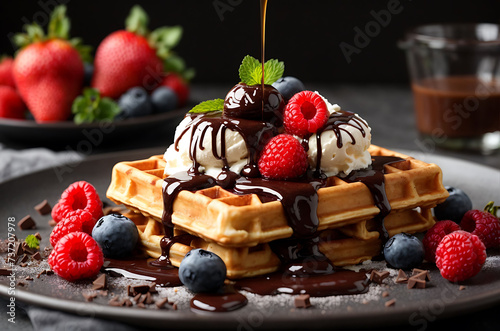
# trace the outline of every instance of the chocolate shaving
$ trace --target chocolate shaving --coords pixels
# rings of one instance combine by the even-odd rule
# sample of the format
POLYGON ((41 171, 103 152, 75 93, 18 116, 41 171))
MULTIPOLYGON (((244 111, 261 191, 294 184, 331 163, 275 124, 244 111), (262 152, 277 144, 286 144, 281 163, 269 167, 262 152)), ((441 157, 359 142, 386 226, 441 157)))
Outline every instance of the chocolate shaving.
POLYGON ((408 279, 407 288, 410 289, 415 288, 420 289, 424 289, 426 286, 426 282, 424 279, 418 278, 417 277, 417 276, 413 276, 408 279))
POLYGON ((395 282, 398 283, 404 283, 408 281, 408 278, 405 272, 401 269, 399 269, 398 274, 398 275, 395 282))
POLYGON ((294 300, 294 304, 296 308, 308 308, 312 306, 310 302, 310 295, 308 294, 303 294, 296 296, 294 300))
POLYGON ((22 281, 18 281, 17 284, 17 286, 23 287, 27 285, 26 283, 22 281))
POLYGON ((101 274, 97 279, 93 281, 93 290, 102 290, 107 289, 107 281, 106 274, 101 274))
POLYGON ((173 303, 172 306, 173 310, 177 310, 178 309, 177 304, 178 303, 173 303))
POLYGON ((25 280, 33 281, 34 280, 31 276, 27 276, 26 275, 25 280))
POLYGON ((115 306, 117 307, 122 306, 124 305, 124 301, 120 301, 119 299, 115 297, 115 298, 112 299, 107 303, 111 306, 115 306))
POLYGON ((97 294, 94 292, 82 292, 82 296, 84 297, 87 302, 90 302, 97 297, 97 294))
POLYGON ((144 303, 138 303, 136 306, 136 307, 141 308, 145 308, 145 307, 144 303))
POLYGON ((388 277, 391 274, 387 271, 379 272, 380 271, 372 270, 371 274, 370 275, 370 281, 374 282, 378 284, 382 284, 384 279, 388 277))
POLYGON ((33 208, 42 215, 46 215, 50 213, 51 213, 52 209, 50 205, 47 200, 44 200, 33 208))
POLYGON ((164 297, 166 298, 161 298, 161 299, 155 302, 155 305, 160 309, 164 308, 166 303, 168 302, 168 298, 164 297))
POLYGON ((34 220, 32 219, 30 215, 27 215, 18 222, 18 227, 22 230, 27 230, 36 228, 36 224, 34 220))
POLYGON ((10 276, 12 272, 12 269, 2 268, 0 268, 0 276, 10 276))
POLYGON ((127 307, 131 307, 133 305, 132 300, 131 302, 128 298, 124 300, 124 305, 127 307))
POLYGON ((25 267, 29 264, 25 263, 21 263, 20 265, 21 267, 25 267))
POLYGON ((385 303, 385 307, 387 307, 394 306, 396 301, 396 299, 394 298, 386 302, 385 303))
POLYGON ((430 281, 430 271, 428 270, 424 270, 415 268, 412 272, 412 277, 416 277, 423 280, 428 281, 430 281))
POLYGON ((150 292, 146 293, 145 297, 146 297, 144 302, 147 304, 151 304, 155 302, 154 301, 150 292))
POLYGON ((139 301, 142 295, 140 294, 136 294, 133 299, 135 299, 133 300, 137 303, 139 303, 139 301))

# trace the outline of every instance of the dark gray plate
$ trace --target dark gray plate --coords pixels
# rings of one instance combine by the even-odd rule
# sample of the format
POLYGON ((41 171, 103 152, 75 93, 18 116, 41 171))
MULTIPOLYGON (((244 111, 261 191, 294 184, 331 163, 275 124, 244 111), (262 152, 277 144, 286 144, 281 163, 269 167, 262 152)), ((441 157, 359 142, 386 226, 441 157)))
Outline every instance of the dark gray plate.
MULTIPOLYGON (((461 284, 453 284, 444 280, 435 268, 431 267, 432 279, 428 288, 420 290, 408 290, 405 285, 393 283, 392 278, 383 290, 390 292, 388 298, 378 297, 363 305, 358 296, 350 296, 313 299, 313 307, 305 310, 293 309, 293 298, 286 295, 276 298, 249 296, 249 306, 235 312, 203 315, 194 313, 186 308, 174 311, 106 306, 104 299, 91 303, 86 303, 79 292, 90 285, 86 283, 69 284, 56 276, 42 277, 28 283, 26 287, 17 287, 15 294, 18 301, 86 316, 110 319, 144 326, 178 328, 194 328, 215 329, 228 328, 246 330, 262 327, 277 329, 291 328, 302 329, 341 327, 373 327, 403 324, 419 329, 438 318, 463 315, 500 303, 500 251, 489 251, 490 259, 488 265, 479 275, 461 284), (386 308, 385 301, 396 298, 396 305, 386 308), (459 290, 460 285, 466 285, 466 290, 459 290), (272 301, 271 305, 265 303, 272 301)), ((163 153, 164 149, 149 149, 90 158, 84 162, 63 168, 46 170, 0 184, 0 233, 2 238, 6 237, 8 217, 15 217, 17 221, 27 214, 34 216, 44 240, 41 247, 48 245, 48 237, 51 230, 47 223, 51 216, 39 216, 32 207, 45 198, 53 205, 66 187, 77 179, 91 182, 103 198, 109 184, 112 166, 119 161, 140 159, 155 154, 163 153)), ((500 201, 500 171, 463 161, 432 155, 424 155, 405 152, 425 161, 439 164, 443 168, 445 184, 460 187, 470 194, 476 208, 481 208, 490 200, 500 201)), ((5 279, 0 278, 0 295, 9 297, 9 289, 5 279)), ((34 231, 22 231, 18 229, 16 233, 21 239, 34 231)), ((116 288, 112 290, 123 294, 124 288, 116 288)))

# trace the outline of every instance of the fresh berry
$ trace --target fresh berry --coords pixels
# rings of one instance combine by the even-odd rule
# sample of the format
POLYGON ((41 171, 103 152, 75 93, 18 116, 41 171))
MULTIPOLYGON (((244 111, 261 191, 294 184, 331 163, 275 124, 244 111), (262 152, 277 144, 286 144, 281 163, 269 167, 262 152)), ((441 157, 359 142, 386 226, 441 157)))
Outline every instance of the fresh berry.
POLYGON ((204 292, 215 292, 223 286, 226 275, 226 266, 222 259, 217 255, 211 252, 201 249, 194 249, 187 253, 181 262, 179 269, 179 277, 182 283, 190 290, 195 293, 204 292))
POLYGON ((446 188, 449 193, 449 197, 442 203, 438 205, 434 208, 434 214, 438 220, 451 220, 459 225, 464 215, 467 211, 472 209, 472 201, 466 193, 460 189, 449 186, 446 186, 446 188))
POLYGON ((449 220, 439 221, 431 228, 427 231, 422 241, 425 249, 425 259, 429 262, 435 263, 435 255, 437 247, 441 241, 447 234, 460 230, 460 226, 456 223, 449 220))
POLYGON ((384 258, 389 265, 394 268, 407 270, 413 268, 418 267, 423 261, 425 253, 424 252, 424 246, 417 237, 406 233, 400 233, 391 237, 384 246, 383 250, 384 258))
POLYGON ((485 211, 477 210, 468 210, 465 214, 461 222, 462 229, 473 234, 478 236, 482 241, 486 248, 500 247, 500 222, 498 218, 491 214, 485 211))
POLYGON ((84 70, 82 59, 78 50, 68 41, 64 39, 68 34, 69 25, 65 13, 65 6, 58 6, 54 11, 49 27, 48 37, 43 36, 43 30, 38 26, 32 26, 26 29, 28 34, 17 40, 24 41, 31 38, 33 42, 29 44, 23 43, 21 48, 14 61, 13 74, 19 93, 37 122, 50 122, 67 120, 71 114, 71 107, 74 99, 80 94, 83 82, 84 70), (53 30, 56 26, 61 28, 53 30))
POLYGON ((153 111, 157 113, 167 112, 176 109, 178 104, 178 99, 177 95, 174 90, 169 87, 165 86, 161 86, 155 89, 151 95, 151 102, 153 107, 153 111))
POLYGON ((122 258, 130 255, 138 242, 139 236, 136 225, 128 218, 122 215, 110 214, 100 218, 95 225, 92 231, 92 236, 100 246, 105 257, 116 258, 122 258))
POLYGON ((91 85, 92 78, 94 73, 94 66, 92 63, 86 62, 84 64, 84 82, 83 86, 88 87, 91 85))
MULTIPOLYGON (((59 201, 52 210, 52 217, 57 223, 75 211, 80 210, 84 210, 88 212, 92 215, 94 224, 102 215, 103 217, 102 203, 96 190, 90 183, 84 181, 80 181, 72 184, 63 192, 59 201)), ((91 228, 92 230, 93 223, 91 228)))
POLYGON ((125 119, 126 118, 138 117, 148 115, 152 113, 153 109, 150 98, 146 90, 141 87, 133 87, 120 97, 118 101, 118 105, 122 111, 117 115, 117 118, 125 119))
POLYGON ((258 163, 259 170, 263 177, 271 179, 285 180, 299 177, 305 173, 308 167, 307 154, 304 148, 296 138, 287 134, 280 134, 280 135, 273 137, 266 145, 263 150, 258 163))
MULTIPOLYGON (((83 227, 83 223, 82 218, 78 215, 75 214, 63 219, 59 222, 55 226, 50 235, 50 242, 53 248, 61 238, 70 233, 75 232, 82 232, 83 227)), ((85 211, 82 212, 85 213, 91 217, 91 214, 85 211)))
POLYGON ((302 137, 315 132, 324 126, 328 119, 329 113, 326 103, 320 95, 314 92, 308 91, 302 91, 291 98, 286 106, 284 114, 284 120, 285 132, 302 137))
POLYGON ((189 95, 190 91, 188 83, 179 75, 176 73, 168 73, 164 78, 160 84, 160 86, 164 86, 169 87, 174 90, 177 95, 178 99, 178 106, 181 107, 186 105, 189 95))
POLYGON ((83 232, 72 232, 61 238, 56 245, 49 256, 48 262, 54 272, 63 278, 69 281, 74 281, 80 279, 89 278, 97 275, 103 264, 103 254, 97 242, 89 235, 83 232))
POLYGON ((459 230, 446 235, 439 244, 436 251, 436 264, 440 271, 442 276, 449 281, 456 282, 462 281, 470 278, 476 275, 481 269, 486 259, 486 249, 479 237, 463 230, 459 230))
POLYGON ((9 86, 0 86, 0 118, 21 119, 25 119, 25 110, 26 108, 23 101, 20 96, 15 89, 9 86))
POLYGON ((295 94, 296 94, 305 90, 304 84, 298 79, 294 77, 290 76, 286 76, 279 79, 271 85, 279 91, 284 98, 287 103, 295 94))
POLYGON ((11 87, 15 89, 16 88, 14 79, 12 71, 13 71, 13 64, 14 62, 12 58, 8 57, 0 57, 0 86, 7 86, 11 87))

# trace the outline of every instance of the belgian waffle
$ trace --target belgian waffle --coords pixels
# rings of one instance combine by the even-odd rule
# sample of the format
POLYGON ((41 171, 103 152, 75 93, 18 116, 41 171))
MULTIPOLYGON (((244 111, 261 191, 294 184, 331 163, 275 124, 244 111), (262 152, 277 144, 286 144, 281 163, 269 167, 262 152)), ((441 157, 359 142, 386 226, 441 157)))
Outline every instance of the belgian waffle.
MULTIPOLYGON (((176 229, 192 234, 209 242, 214 242, 221 246, 232 247, 251 247, 278 239, 291 237, 293 231, 287 222, 281 203, 277 201, 262 203, 256 195, 235 195, 217 186, 195 192, 181 191, 173 203, 172 221, 176 229)), ((442 183, 442 171, 437 165, 423 162, 393 151, 372 145, 369 150, 372 156, 396 156, 405 160, 385 166, 385 181, 386 193, 394 215, 401 212, 418 208, 426 211, 445 200, 448 194, 442 183)), ((340 229, 346 235, 365 240, 372 239, 379 234, 369 230, 370 220, 379 213, 369 189, 362 183, 349 183, 338 177, 329 177, 327 186, 318 190, 319 203, 317 211, 319 222, 318 231, 330 229, 340 229)), ((161 222, 163 207, 162 189, 165 163, 161 156, 154 156, 149 159, 117 163, 113 169, 112 180, 106 194, 111 200, 145 216, 161 222)), ((411 223, 399 227, 398 232, 408 232, 423 231, 431 225, 421 226, 411 223)))

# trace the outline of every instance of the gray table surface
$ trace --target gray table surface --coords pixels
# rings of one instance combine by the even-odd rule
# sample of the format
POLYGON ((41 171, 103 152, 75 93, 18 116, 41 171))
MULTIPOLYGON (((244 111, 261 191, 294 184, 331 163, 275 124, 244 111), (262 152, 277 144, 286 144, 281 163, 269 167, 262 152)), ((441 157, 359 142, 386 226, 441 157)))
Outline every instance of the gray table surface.
MULTIPOLYGON (((337 86, 306 84, 307 89, 318 91, 332 103, 338 103, 343 109, 355 112, 362 116, 368 122, 372 129, 372 143, 392 149, 414 150, 420 153, 435 153, 446 156, 466 160, 495 168, 500 170, 500 153, 485 155, 437 149, 422 148, 416 128, 413 112, 413 102, 411 92, 408 86, 375 85, 359 86, 337 86)), ((54 151, 43 148, 35 148, 11 141, 5 142, 0 142, 0 182, 38 170, 50 167, 63 162, 72 162, 87 157, 70 151, 54 151)), ((171 141, 174 132, 161 132, 162 139, 152 139, 150 135, 143 139, 139 138, 135 141, 125 146, 113 146, 94 150, 93 153, 105 153, 127 149, 136 149, 156 147, 169 147, 164 143, 171 141)), ((458 324, 467 328, 480 327, 484 330, 492 330, 498 326, 496 315, 500 308, 497 306, 471 316, 466 325, 458 324)), ((195 86, 192 89, 191 99, 195 102, 216 98, 224 98, 231 85, 223 86, 195 86)), ((33 327, 27 315, 21 314, 16 317, 16 326, 6 321, 6 300, 0 298, 0 330, 31 330, 33 327)), ((449 326, 445 320, 441 326, 449 326)))

